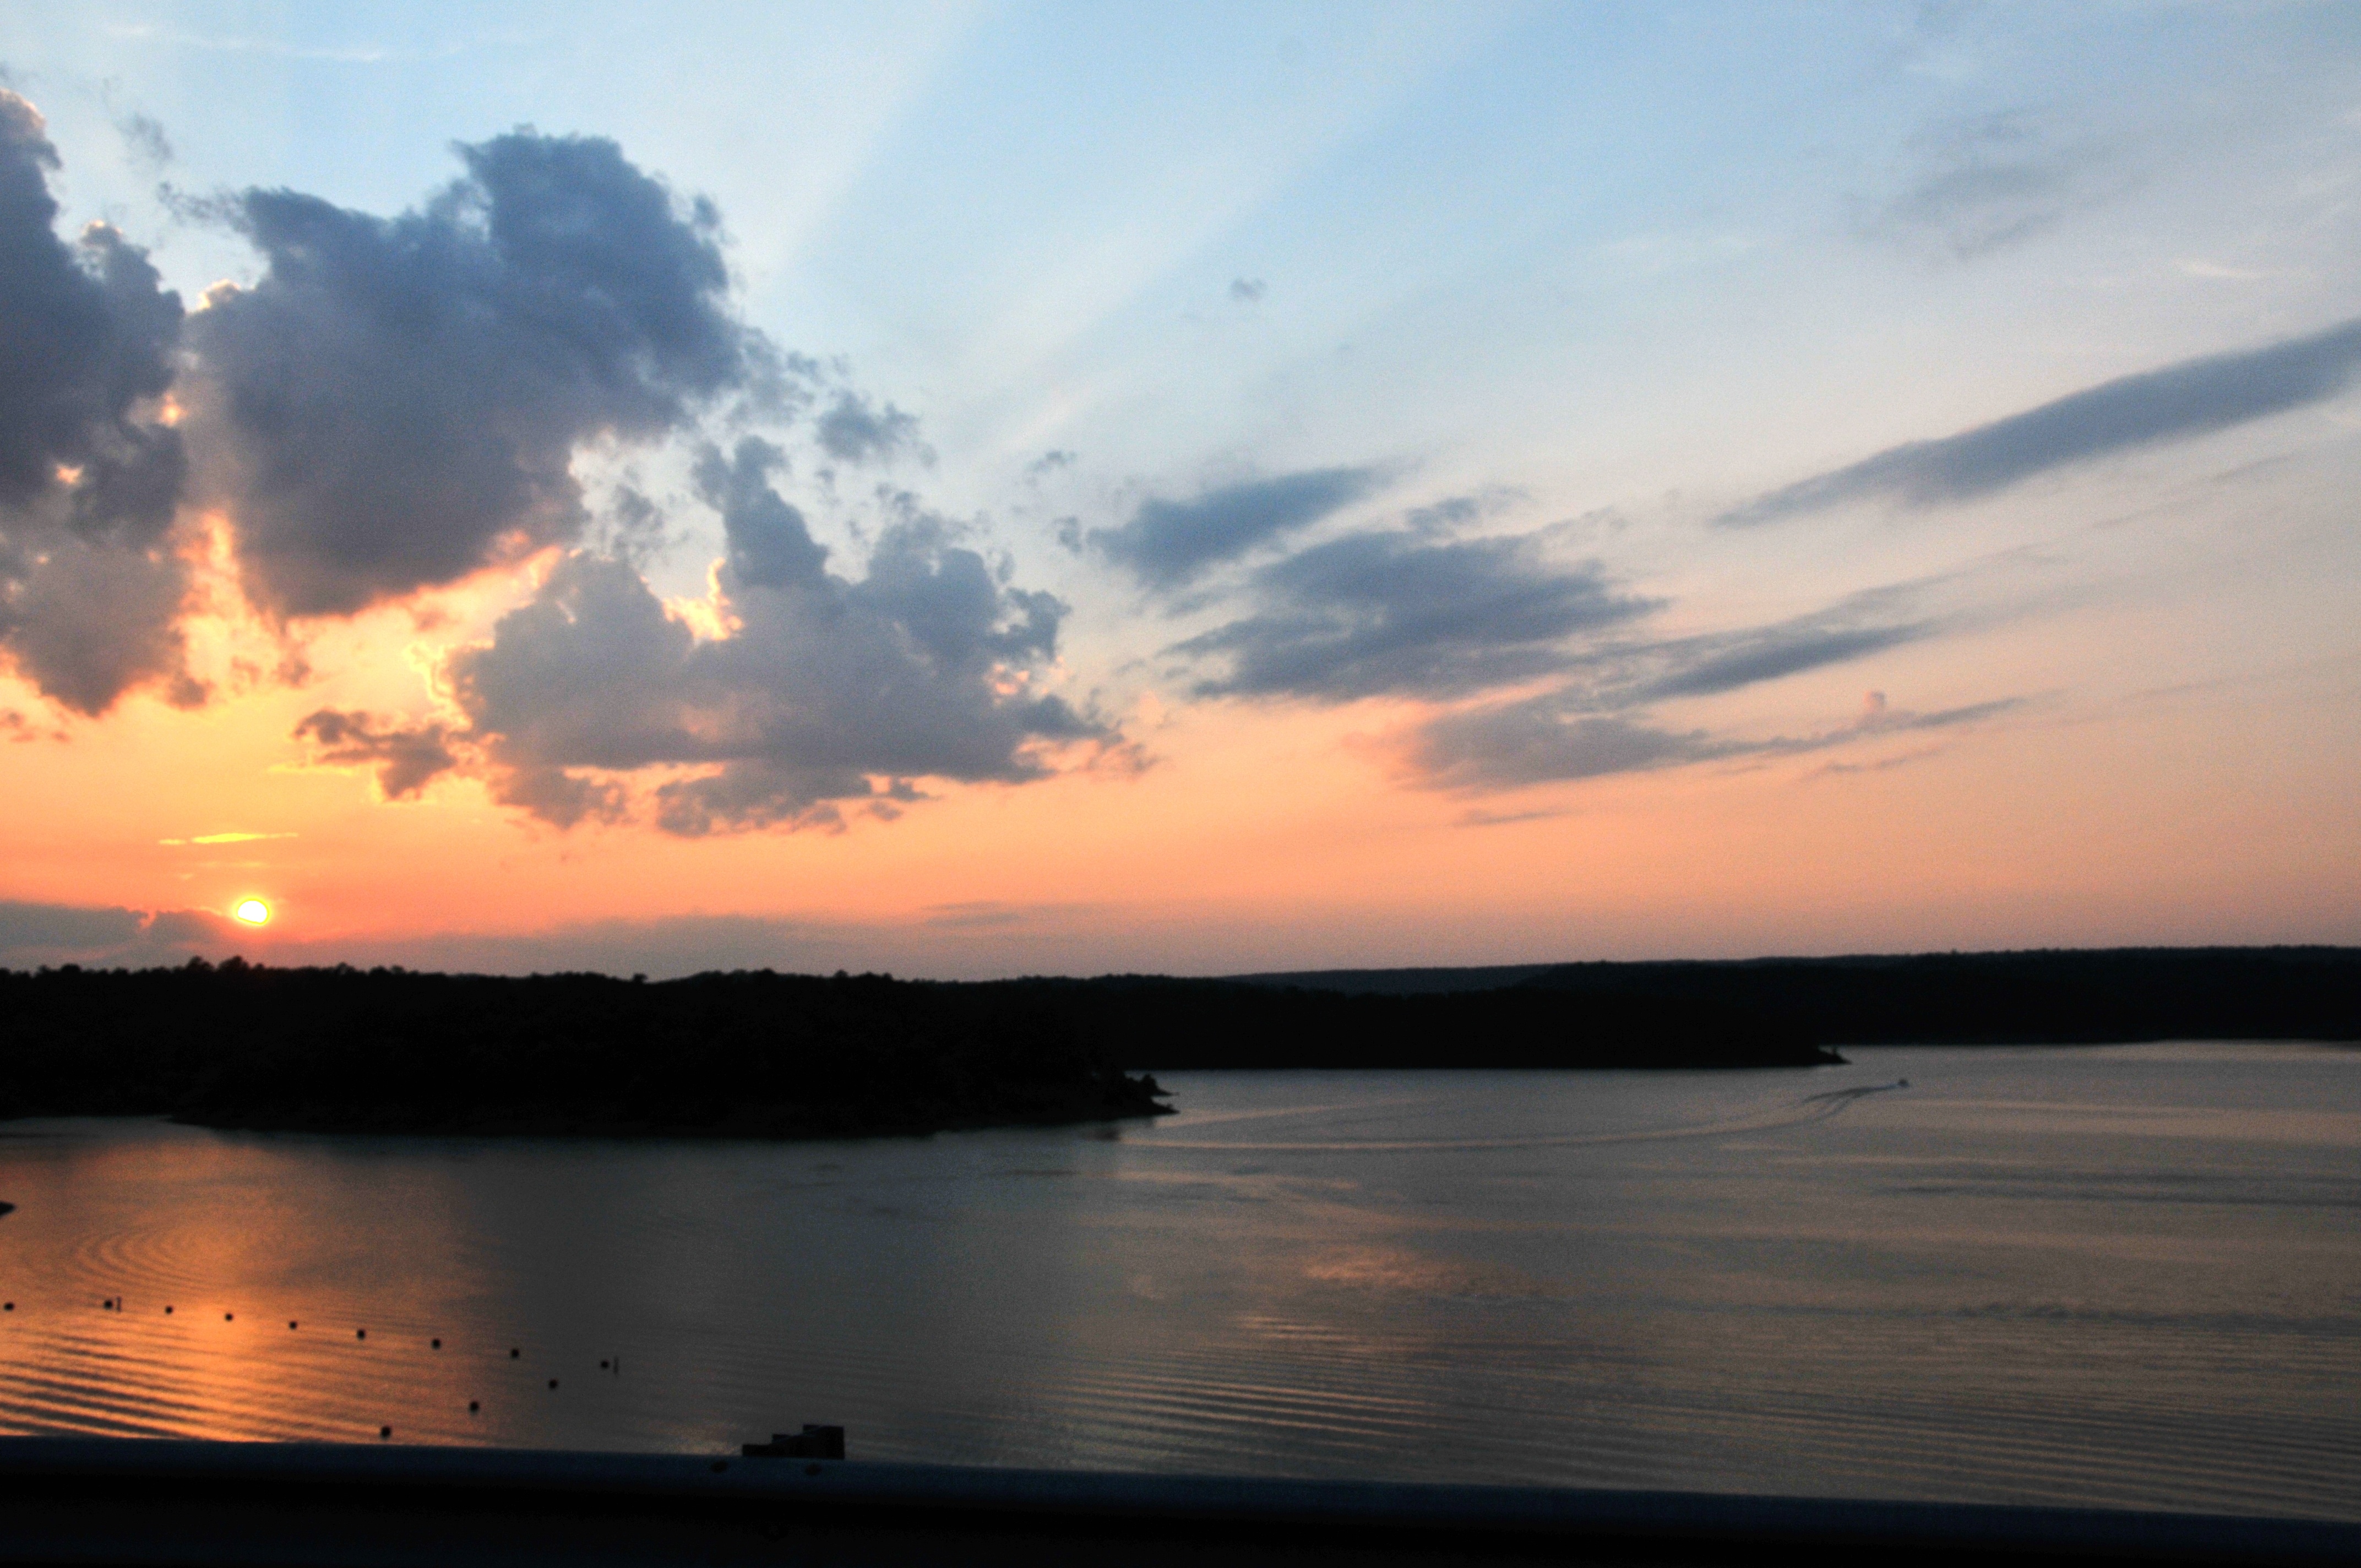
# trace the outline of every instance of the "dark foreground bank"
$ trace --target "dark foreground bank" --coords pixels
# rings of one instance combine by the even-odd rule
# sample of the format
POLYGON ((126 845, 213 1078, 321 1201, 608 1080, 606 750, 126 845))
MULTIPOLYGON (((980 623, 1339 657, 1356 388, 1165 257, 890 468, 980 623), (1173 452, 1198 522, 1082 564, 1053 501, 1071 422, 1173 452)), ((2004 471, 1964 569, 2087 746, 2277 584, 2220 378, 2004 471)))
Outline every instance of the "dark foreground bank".
POLYGON ((261 1130, 831 1137, 1094 1121, 1159 1113, 1159 1088, 1135 1067, 1763 1067, 1833 1061, 1802 1033, 1758 1011, 1657 993, 1567 999, 1538 990, 1406 998, 1149 977, 956 983, 738 972, 647 984, 591 974, 511 978, 249 966, 236 961, 155 970, 0 972, 0 1117, 163 1113, 200 1125, 261 1130))
POLYGON ((2292 1564, 2352 1563, 2361 1528, 2332 1522, 2096 1510, 1838 1499, 993 1470, 772 1458, 37 1438, 0 1440, 0 1563, 148 1565, 281 1562, 329 1565, 642 1563, 1024 1564, 1224 1565, 1750 1563, 1793 1552, 1815 1564, 2095 1563, 2292 1564))

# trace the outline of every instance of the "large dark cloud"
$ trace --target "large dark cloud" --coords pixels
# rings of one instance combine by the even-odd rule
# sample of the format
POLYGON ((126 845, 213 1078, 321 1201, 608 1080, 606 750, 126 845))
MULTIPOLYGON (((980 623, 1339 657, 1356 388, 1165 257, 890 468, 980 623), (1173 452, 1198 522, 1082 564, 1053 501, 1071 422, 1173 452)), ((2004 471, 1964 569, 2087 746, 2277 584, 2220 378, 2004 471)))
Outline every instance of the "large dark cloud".
POLYGON ((131 686, 163 678, 176 700, 193 701, 201 695, 184 673, 177 620, 187 591, 186 571, 169 542, 185 464, 179 433, 160 418, 160 400, 170 385, 183 310, 142 253, 104 225, 93 225, 70 247, 54 231, 60 210, 47 185, 59 162, 38 111, 17 95, 0 89, 0 650, 14 669, 60 705, 96 715, 131 686))
POLYGON ((1129 569, 1146 587, 1162 591, 1181 587, 1210 566, 1236 558, 1251 549, 1334 513, 1373 491, 1381 480, 1377 469, 1356 467, 1312 470, 1217 488, 1188 501, 1148 499, 1122 527, 1092 531, 1088 542, 1111 561, 1129 569))
POLYGON ((467 724, 457 731, 382 725, 358 714, 313 715, 305 731, 325 760, 379 762, 391 794, 406 760, 457 744, 489 772, 496 797, 560 827, 629 810, 620 775, 656 767, 678 773, 652 791, 657 825, 677 834, 840 824, 843 802, 891 815, 927 778, 1019 783, 1046 776, 1040 744, 1106 737, 1106 731, 1037 685, 1054 655, 1065 607, 1050 596, 1006 586, 942 519, 908 508, 883 532, 860 580, 830 575, 800 515, 767 481, 777 450, 751 439, 730 455, 709 453, 697 466, 699 483, 722 512, 730 552, 719 581, 730 634, 704 641, 671 614, 628 563, 576 552, 562 559, 532 601, 500 619, 489 642, 456 652, 443 674, 467 724))
POLYGON ((572 464, 577 447, 598 439, 650 440, 682 431, 726 395, 762 390, 777 357, 732 314, 716 213, 705 203, 686 203, 603 139, 519 132, 458 149, 467 172, 418 210, 388 220, 290 191, 247 191, 228 209, 268 264, 251 289, 218 288, 189 324, 200 367, 191 399, 209 483, 235 521, 237 552, 248 595, 280 616, 341 615, 578 535, 587 515, 572 464))
POLYGON ((1539 535, 1434 543, 1419 532, 1354 533, 1305 550, 1256 573, 1250 587, 1263 609, 1177 645, 1180 654, 1226 663, 1225 673, 1198 683, 1200 696, 1284 696, 1341 701, 1388 693, 1449 698, 1564 670, 1570 639, 1631 620, 1654 607, 1616 589, 1595 563, 1567 567, 1550 562, 1539 535))
POLYGON ((1773 491, 1723 515, 1724 524, 1757 524, 1855 500, 1887 497, 1916 507, 1973 499, 2047 471, 2143 446, 2199 436, 2333 398, 2346 389, 2361 368, 2361 320, 2241 353, 2205 357, 2118 378, 1957 435, 1899 445, 1851 466, 1773 491))

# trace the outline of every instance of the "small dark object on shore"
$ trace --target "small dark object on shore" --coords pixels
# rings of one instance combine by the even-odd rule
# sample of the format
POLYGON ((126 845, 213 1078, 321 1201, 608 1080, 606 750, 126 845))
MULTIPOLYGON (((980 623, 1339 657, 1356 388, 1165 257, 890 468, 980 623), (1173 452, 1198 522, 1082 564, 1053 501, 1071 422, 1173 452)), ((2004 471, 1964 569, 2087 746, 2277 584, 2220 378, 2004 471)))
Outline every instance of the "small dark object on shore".
POLYGON ((174 1310, 174 1307, 169 1304, 164 1309, 165 1315, 171 1315, 174 1310))
POLYGON ((430 1340, 430 1347, 436 1350, 442 1349, 442 1341, 437 1337, 430 1340))
POLYGON ((845 1456, 844 1430, 843 1426, 806 1423, 800 1433, 774 1433, 769 1443, 748 1443, 741 1446, 745 1456, 842 1460, 845 1456))
POLYGON ((225 1311, 224 1317, 225 1321, 234 1321, 234 1313, 225 1311))
POLYGON ((0 1303, 0 1310, 12 1312, 15 1309, 15 1304, 12 1300, 5 1303, 0 1303))
POLYGON ((470 1414, 478 1413, 480 1408, 479 1401, 471 1399, 468 1403, 468 1410, 470 1414))
POLYGON ((298 1321, 291 1320, 288 1325, 291 1331, 295 1331, 298 1327, 298 1321))
POLYGON ((356 1335, 357 1339, 366 1339, 367 1332, 365 1328, 361 1329, 357 1329, 356 1335))

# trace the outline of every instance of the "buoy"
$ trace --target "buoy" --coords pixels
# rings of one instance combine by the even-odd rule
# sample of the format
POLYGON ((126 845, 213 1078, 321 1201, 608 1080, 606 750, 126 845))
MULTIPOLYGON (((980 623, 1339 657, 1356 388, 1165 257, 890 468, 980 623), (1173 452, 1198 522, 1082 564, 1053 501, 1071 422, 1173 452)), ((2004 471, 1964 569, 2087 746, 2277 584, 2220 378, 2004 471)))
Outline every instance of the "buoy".
POLYGON ((225 1321, 234 1321, 234 1313, 225 1312, 225 1321))
POLYGON ((468 1409, 471 1414, 476 1413, 479 1410, 479 1401, 471 1399, 468 1403, 468 1409))
POLYGON ((609 1365, 607 1360, 602 1359, 599 1363, 599 1368, 603 1370, 608 1369, 609 1365))
POLYGON ((171 1315, 175 1309, 170 1305, 167 1305, 164 1310, 165 1315, 171 1315))
POLYGON ((512 1359, 518 1358, 521 1354, 521 1350, 513 1346, 510 1353, 512 1359))
POLYGON ((430 1343, 431 1348, 438 1350, 442 1347, 442 1342, 438 1337, 431 1339, 430 1343))
POLYGON ((548 1387, 553 1390, 556 1389, 559 1386, 558 1379, 555 1378, 551 1378, 548 1383, 548 1387))
POLYGON ((389 1425, 380 1426, 379 1435, 381 1439, 387 1439, 390 1437, 393 1429, 389 1425))
POLYGON ((291 1332, 298 1328, 298 1321, 291 1320, 289 1322, 289 1327, 291 1332))
POLYGON ((357 1330, 357 1339, 366 1339, 366 1328, 357 1330))
POLYGON ((9 1301, 0 1305, 0 1310, 13 1312, 15 1305, 13 1301, 9 1301))

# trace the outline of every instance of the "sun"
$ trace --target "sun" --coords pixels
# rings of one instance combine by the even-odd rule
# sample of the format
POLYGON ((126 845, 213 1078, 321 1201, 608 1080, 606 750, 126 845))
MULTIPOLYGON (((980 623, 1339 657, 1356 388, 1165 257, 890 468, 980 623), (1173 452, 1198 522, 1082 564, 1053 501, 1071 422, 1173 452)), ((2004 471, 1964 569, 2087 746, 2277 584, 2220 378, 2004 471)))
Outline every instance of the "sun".
POLYGON ((233 910, 234 916, 240 922, 256 927, 267 926, 272 916, 270 906, 260 898, 248 898, 237 904, 233 910))

